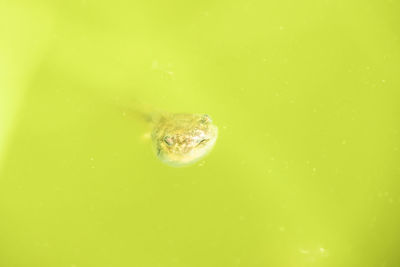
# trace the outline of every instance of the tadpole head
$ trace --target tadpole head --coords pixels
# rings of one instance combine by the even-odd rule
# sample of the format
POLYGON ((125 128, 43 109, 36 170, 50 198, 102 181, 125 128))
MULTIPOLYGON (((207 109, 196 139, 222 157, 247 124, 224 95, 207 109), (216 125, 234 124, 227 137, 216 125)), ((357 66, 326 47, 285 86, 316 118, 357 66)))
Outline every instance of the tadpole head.
POLYGON ((213 124, 210 116, 205 114, 175 114, 160 122, 155 128, 153 132, 153 139, 157 152, 157 156, 165 163, 172 166, 182 166, 191 164, 203 158, 207 153, 211 151, 216 141, 218 134, 218 128, 213 124))

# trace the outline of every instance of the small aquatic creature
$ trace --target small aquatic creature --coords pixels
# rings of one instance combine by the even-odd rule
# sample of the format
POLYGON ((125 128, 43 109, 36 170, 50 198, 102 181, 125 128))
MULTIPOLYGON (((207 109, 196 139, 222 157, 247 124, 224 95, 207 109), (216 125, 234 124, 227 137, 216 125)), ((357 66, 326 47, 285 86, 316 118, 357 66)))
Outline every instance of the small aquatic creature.
MULTIPOLYGON (((124 108, 123 115, 126 116, 127 112, 149 123, 151 127, 151 137, 155 153, 160 160, 168 165, 177 167, 191 164, 196 162, 202 158, 211 151, 216 141, 218 134, 218 130, 217 126, 213 124, 212 119, 207 114, 173 113, 169 113, 161 111, 157 111, 152 108, 134 101, 130 105, 126 104, 122 106, 130 108, 124 108)), ((118 97, 118 106, 122 105, 118 97)))
POLYGON ((172 166, 181 166, 193 163, 205 156, 213 147, 216 141, 218 133, 218 128, 212 122, 211 118, 205 114, 162 114, 164 115, 155 116, 158 118, 153 119, 153 128, 151 136, 153 144, 156 154, 161 161, 172 166))

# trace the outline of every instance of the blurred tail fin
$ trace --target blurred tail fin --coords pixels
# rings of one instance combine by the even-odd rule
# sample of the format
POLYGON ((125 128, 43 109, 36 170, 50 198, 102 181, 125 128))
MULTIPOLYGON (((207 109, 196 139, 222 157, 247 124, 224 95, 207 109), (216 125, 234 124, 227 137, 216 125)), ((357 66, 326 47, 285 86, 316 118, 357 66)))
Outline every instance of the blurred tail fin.
POLYGON ((119 97, 114 97, 113 102, 114 106, 120 111, 123 116, 131 117, 142 121, 148 123, 155 123, 160 117, 162 112, 154 108, 135 99, 123 99, 119 97))

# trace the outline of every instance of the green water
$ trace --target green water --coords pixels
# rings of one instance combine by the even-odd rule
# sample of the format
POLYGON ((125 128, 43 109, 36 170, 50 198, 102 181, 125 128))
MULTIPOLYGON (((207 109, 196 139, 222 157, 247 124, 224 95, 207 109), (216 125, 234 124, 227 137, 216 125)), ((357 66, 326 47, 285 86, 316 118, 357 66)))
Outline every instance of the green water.
POLYGON ((400 107, 400 2, 391 0, 349 1, 244 1, 120 1, 9 1, 0 1, 0 267, 189 267, 274 266, 281 267, 330 266, 399 267, 400 231, 400 107), (219 128, 219 137, 212 153, 195 165, 184 168, 169 167, 158 160, 145 136, 149 128, 134 117, 125 116, 116 103, 130 103, 132 99, 171 112, 208 113, 219 128))

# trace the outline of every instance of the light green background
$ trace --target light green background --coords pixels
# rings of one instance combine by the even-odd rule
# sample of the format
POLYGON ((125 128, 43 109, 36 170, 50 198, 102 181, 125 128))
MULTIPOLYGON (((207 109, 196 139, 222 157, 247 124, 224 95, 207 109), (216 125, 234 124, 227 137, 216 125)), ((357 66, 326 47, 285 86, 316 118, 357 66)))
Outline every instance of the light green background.
POLYGON ((272 266, 280 267, 331 266, 400 267, 400 122, 400 3, 394 0, 248 1, 154 1, 36 1, 0 1, 0 267, 191 267, 272 266), (220 128, 220 136, 212 153, 198 164, 185 168, 173 168, 162 164, 153 154, 150 143, 142 137, 149 129, 135 118, 123 115, 118 104, 128 105, 132 99, 172 112, 207 112, 220 128))

